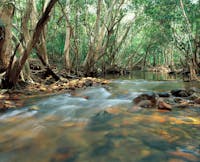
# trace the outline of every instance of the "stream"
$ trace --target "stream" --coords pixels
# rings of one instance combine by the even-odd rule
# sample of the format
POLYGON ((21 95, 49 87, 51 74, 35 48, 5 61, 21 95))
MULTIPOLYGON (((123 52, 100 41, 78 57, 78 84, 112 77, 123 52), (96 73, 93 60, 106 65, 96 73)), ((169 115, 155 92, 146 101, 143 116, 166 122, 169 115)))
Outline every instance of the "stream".
POLYGON ((190 108, 180 109, 176 108, 168 112, 162 112, 155 109, 143 109, 133 112, 128 112, 133 106, 132 100, 139 95, 145 92, 165 92, 179 88, 200 87, 200 85, 192 83, 185 83, 180 80, 175 80, 166 75, 149 73, 134 73, 131 75, 122 77, 110 76, 111 84, 104 86, 91 87, 76 90, 70 93, 55 95, 49 97, 29 99, 25 107, 0 114, 0 162, 200 162, 200 108, 190 108))

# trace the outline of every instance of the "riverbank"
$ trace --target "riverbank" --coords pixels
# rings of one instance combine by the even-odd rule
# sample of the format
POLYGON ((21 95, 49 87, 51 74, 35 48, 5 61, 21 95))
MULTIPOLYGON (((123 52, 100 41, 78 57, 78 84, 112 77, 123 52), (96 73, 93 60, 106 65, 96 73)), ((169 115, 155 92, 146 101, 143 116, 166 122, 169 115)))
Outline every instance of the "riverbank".
POLYGON ((33 82, 35 83, 29 83, 21 82, 18 86, 13 89, 5 90, 7 89, 1 89, 0 92, 0 112, 3 112, 10 109, 14 109, 23 106, 25 101, 29 98, 39 97, 43 97, 56 94, 60 94, 73 91, 74 90, 81 88, 86 88, 86 87, 102 85, 110 83, 109 82, 109 81, 105 79, 87 77, 83 77, 83 78, 76 79, 72 79, 68 80, 66 79, 62 81, 59 81, 49 85, 42 83, 33 82))

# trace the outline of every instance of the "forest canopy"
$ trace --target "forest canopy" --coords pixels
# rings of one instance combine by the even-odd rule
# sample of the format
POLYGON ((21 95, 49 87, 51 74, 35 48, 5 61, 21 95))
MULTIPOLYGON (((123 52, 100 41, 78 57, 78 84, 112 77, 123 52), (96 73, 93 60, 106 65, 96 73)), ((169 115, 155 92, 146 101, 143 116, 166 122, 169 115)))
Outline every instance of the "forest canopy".
POLYGON ((170 68, 171 72, 177 69, 184 69, 190 73, 190 80, 197 80, 200 69, 200 0, 1 0, 0 5, 0 72, 4 74, 3 79, 4 86, 12 86, 16 84, 20 78, 26 81, 31 81, 30 63, 32 59, 39 59, 44 66, 52 73, 55 79, 59 79, 52 69, 53 66, 60 70, 64 69, 67 74, 72 73, 78 75, 92 76, 98 73, 103 73, 115 68, 128 70, 132 70, 136 69, 145 70, 150 67, 163 66, 170 68))

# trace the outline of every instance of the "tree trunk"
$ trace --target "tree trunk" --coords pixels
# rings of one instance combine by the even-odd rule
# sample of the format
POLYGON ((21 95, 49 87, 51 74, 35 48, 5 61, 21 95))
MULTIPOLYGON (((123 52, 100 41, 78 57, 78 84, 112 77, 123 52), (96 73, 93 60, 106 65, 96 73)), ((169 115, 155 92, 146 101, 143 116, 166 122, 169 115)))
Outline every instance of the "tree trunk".
POLYGON ((196 66, 194 61, 195 53, 196 52, 193 52, 192 44, 191 42, 193 38, 192 35, 191 25, 188 18, 187 14, 186 14, 184 5, 183 0, 180 0, 180 4, 183 14, 184 17, 186 22, 186 28, 188 32, 189 51, 188 51, 190 55, 186 57, 187 59, 187 63, 189 68, 190 74, 190 80, 199 80, 197 74, 196 75, 197 66, 196 66))
POLYGON ((146 70, 146 62, 148 54, 148 50, 147 50, 143 59, 143 64, 142 69, 143 71, 146 70))
POLYGON ((143 59, 143 67, 141 68, 143 71, 146 70, 147 57, 149 53, 149 49, 151 48, 151 40, 150 42, 146 49, 144 58, 143 59))
POLYGON ((54 7, 55 3, 59 0, 51 0, 48 4, 47 9, 46 7, 45 11, 39 21, 38 21, 33 34, 30 40, 27 44, 26 48, 23 53, 23 54, 15 63, 12 67, 10 71, 10 74, 7 74, 5 80, 3 81, 8 83, 9 87, 15 86, 18 81, 20 73, 33 48, 36 44, 39 39, 40 35, 46 24, 49 18, 49 13, 50 15, 51 9, 54 7))
MULTIPOLYGON (((66 34, 65 41, 64 52, 65 64, 65 68, 68 73, 70 73, 71 69, 71 65, 70 52, 69 54, 70 50, 70 42, 71 32, 70 25, 66 19, 66 34)), ((70 7, 70 1, 69 4, 66 0, 66 15, 70 14, 69 13, 70 7)))
POLYGON ((156 53, 154 53, 153 56, 153 67, 157 66, 156 65, 156 53))
POLYGON ((70 52, 69 54, 70 50, 70 35, 71 31, 69 27, 66 27, 66 34, 65 43, 64 50, 65 64, 65 68, 68 73, 70 73, 71 69, 71 65, 70 52))
POLYGON ((3 5, 0 9, 0 72, 2 72, 6 71, 7 67, 8 67, 10 58, 12 51, 12 41, 11 43, 12 37, 12 31, 11 33, 12 25, 12 19, 14 12, 14 6, 10 4, 5 4, 7 5, 3 5))
MULTIPOLYGON (((38 52, 38 53, 42 58, 45 62, 47 64, 49 64, 48 53, 47 55, 46 39, 46 35, 47 31, 46 30, 46 25, 43 30, 42 28, 41 34, 39 40, 36 45, 36 49, 38 52)), ((35 26, 37 22, 37 20, 38 12, 36 7, 36 3, 35 0, 32 1, 34 1, 32 15, 33 21, 32 19, 32 23, 33 25, 31 26, 35 26)), ((43 8, 43 13, 44 13, 47 6, 49 2, 49 0, 45 0, 43 8)))
POLYGON ((196 73, 196 68, 193 62, 191 60, 189 63, 190 79, 192 81, 200 81, 196 73))
POLYGON ((3 63, 7 61, 3 61, 4 57, 2 51, 3 51, 3 47, 5 40, 5 26, 1 20, 0 21, 0 73, 4 72, 5 70, 6 69, 4 64, 6 63, 3 63))
POLYGON ((98 49, 97 48, 98 44, 98 40, 100 25, 101 8, 101 5, 102 1, 100 0, 98 0, 97 7, 96 19, 95 24, 94 34, 94 38, 91 40, 89 50, 83 64, 84 69, 87 74, 93 69, 93 64, 94 66, 93 62, 95 61, 94 58, 96 58, 98 53, 98 49))

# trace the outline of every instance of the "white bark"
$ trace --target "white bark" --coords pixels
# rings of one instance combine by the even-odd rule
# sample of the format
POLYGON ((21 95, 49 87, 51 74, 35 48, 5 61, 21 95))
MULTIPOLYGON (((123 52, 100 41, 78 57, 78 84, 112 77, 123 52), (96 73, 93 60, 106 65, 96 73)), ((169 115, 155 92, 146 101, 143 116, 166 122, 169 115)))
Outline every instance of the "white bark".
MULTIPOLYGON (((65 67, 68 73, 70 73, 71 69, 71 65, 70 54, 70 44, 71 30, 70 25, 66 19, 66 33, 65 42, 64 51, 65 67)), ((66 15, 68 15, 69 15, 70 11, 70 2, 66 1, 66 15)), ((70 16, 66 16, 68 17, 70 16)))

